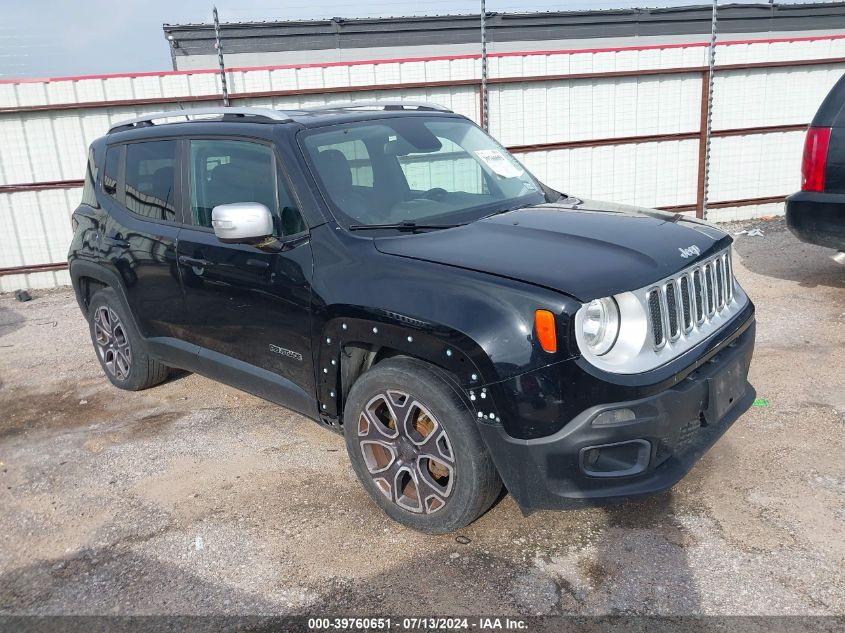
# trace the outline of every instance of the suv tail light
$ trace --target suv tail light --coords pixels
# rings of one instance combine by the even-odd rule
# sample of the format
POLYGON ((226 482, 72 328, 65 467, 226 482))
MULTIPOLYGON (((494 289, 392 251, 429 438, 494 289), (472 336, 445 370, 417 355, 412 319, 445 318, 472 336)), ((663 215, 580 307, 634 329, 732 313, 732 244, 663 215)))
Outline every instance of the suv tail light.
POLYGON ((822 127, 810 127, 807 132, 805 142, 802 163, 802 182, 801 187, 802 191, 820 192, 824 191, 826 167, 831 129, 822 127))

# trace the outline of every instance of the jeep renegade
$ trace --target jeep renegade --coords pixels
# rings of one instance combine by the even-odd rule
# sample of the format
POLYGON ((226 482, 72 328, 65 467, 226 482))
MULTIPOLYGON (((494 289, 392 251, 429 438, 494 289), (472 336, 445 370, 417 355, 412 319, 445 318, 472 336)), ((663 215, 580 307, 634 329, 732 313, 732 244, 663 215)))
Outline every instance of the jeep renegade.
POLYGON ((684 215, 568 197, 543 185, 500 145, 468 119, 433 104, 380 102, 337 105, 297 111, 250 108, 206 108, 149 115, 116 125, 90 146, 82 204, 74 213, 69 265, 75 291, 105 375, 119 389, 140 390, 163 382, 171 367, 199 373, 297 411, 344 436, 352 467, 369 495, 392 519, 418 530, 441 534, 467 525, 487 510, 505 487, 525 512, 624 500, 665 490, 677 482, 751 404, 756 394, 747 381, 755 334, 754 306, 734 279, 730 236, 709 224, 684 215))

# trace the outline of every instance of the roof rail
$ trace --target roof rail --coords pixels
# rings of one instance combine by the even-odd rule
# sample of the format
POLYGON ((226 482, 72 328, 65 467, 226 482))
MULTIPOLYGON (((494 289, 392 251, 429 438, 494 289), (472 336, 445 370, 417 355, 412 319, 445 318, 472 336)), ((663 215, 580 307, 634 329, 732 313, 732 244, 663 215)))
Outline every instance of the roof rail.
POLYGON ((436 103, 401 100, 371 100, 367 101, 334 102, 323 105, 305 107, 303 110, 308 111, 333 110, 366 109, 396 110, 413 109, 425 111, 432 111, 453 112, 450 109, 436 103))
POLYGON ((109 133, 121 130, 153 125, 155 120, 183 117, 189 122, 191 116, 207 116, 211 115, 224 116, 232 116, 240 118, 250 118, 258 121, 273 122, 284 122, 292 120, 289 115, 281 111, 267 108, 245 107, 224 107, 219 107, 194 108, 153 113, 120 122, 109 127, 109 133))

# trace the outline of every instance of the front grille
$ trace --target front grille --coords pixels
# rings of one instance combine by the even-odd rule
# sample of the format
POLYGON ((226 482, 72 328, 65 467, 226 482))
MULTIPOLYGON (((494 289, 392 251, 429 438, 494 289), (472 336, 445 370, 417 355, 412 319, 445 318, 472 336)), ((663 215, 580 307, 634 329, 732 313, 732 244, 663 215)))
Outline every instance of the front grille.
POLYGON ((704 266, 704 274, 706 285, 707 309, 707 315, 712 316, 715 312, 715 299, 713 273, 713 263, 709 263, 704 266))
POLYGON ((702 322, 704 317, 704 312, 703 308, 704 304, 704 289, 702 281, 701 269, 697 269, 693 271, 694 287, 695 306, 696 314, 696 322, 702 322))
POLYGON ((665 342, 663 326, 663 321, 661 311, 661 299, 659 290, 655 289, 649 293, 648 300, 652 329, 653 340, 655 348, 661 347, 665 342))
POLYGON ((721 258, 720 258, 715 261, 716 281, 716 287, 717 307, 720 308, 724 307, 725 303, 725 288, 724 279, 723 262, 721 258))
POLYGON ((733 300, 734 292, 734 279, 732 265, 732 260, 730 255, 726 254, 722 257, 724 258, 726 274, 726 286, 727 292, 726 303, 729 304, 733 300))
POLYGON ((668 327, 670 340, 674 340, 680 335, 680 327, 679 316, 677 306, 676 288, 674 283, 668 283, 665 288, 665 293, 667 304, 667 314, 669 329, 668 327))
POLYGON ((690 281, 688 275, 684 275, 681 279, 680 284, 681 297, 683 313, 683 325, 684 331, 688 331, 692 326, 692 305, 690 299, 690 281))
POLYGON ((667 341, 675 341, 683 335, 692 331, 694 327, 705 330, 709 323, 728 308, 733 298, 734 286, 730 254, 727 251, 711 259, 682 271, 677 276, 663 282, 660 286, 649 289, 647 295, 649 318, 649 325, 655 349, 663 347, 667 341))

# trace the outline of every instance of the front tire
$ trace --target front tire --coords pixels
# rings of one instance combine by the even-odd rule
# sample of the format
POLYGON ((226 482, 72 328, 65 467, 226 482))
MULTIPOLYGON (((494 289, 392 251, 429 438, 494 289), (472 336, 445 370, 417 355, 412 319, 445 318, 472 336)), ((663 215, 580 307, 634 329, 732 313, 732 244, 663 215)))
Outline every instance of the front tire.
POLYGON ((363 374, 350 390, 344 412, 344 432, 349 456, 357 477, 373 499, 392 519, 412 529, 431 534, 442 534, 462 528, 476 519, 490 507, 501 491, 502 483, 477 429, 476 422, 460 394, 458 385, 439 369, 421 361, 406 357, 396 357, 381 362, 363 374))
POLYGON ((133 321, 118 298, 114 290, 110 288, 104 288, 94 293, 89 305, 89 325, 91 337, 98 359, 104 372, 113 385, 124 390, 136 391, 148 388, 163 382, 168 376, 168 367, 149 356, 143 339, 138 332, 133 321))

